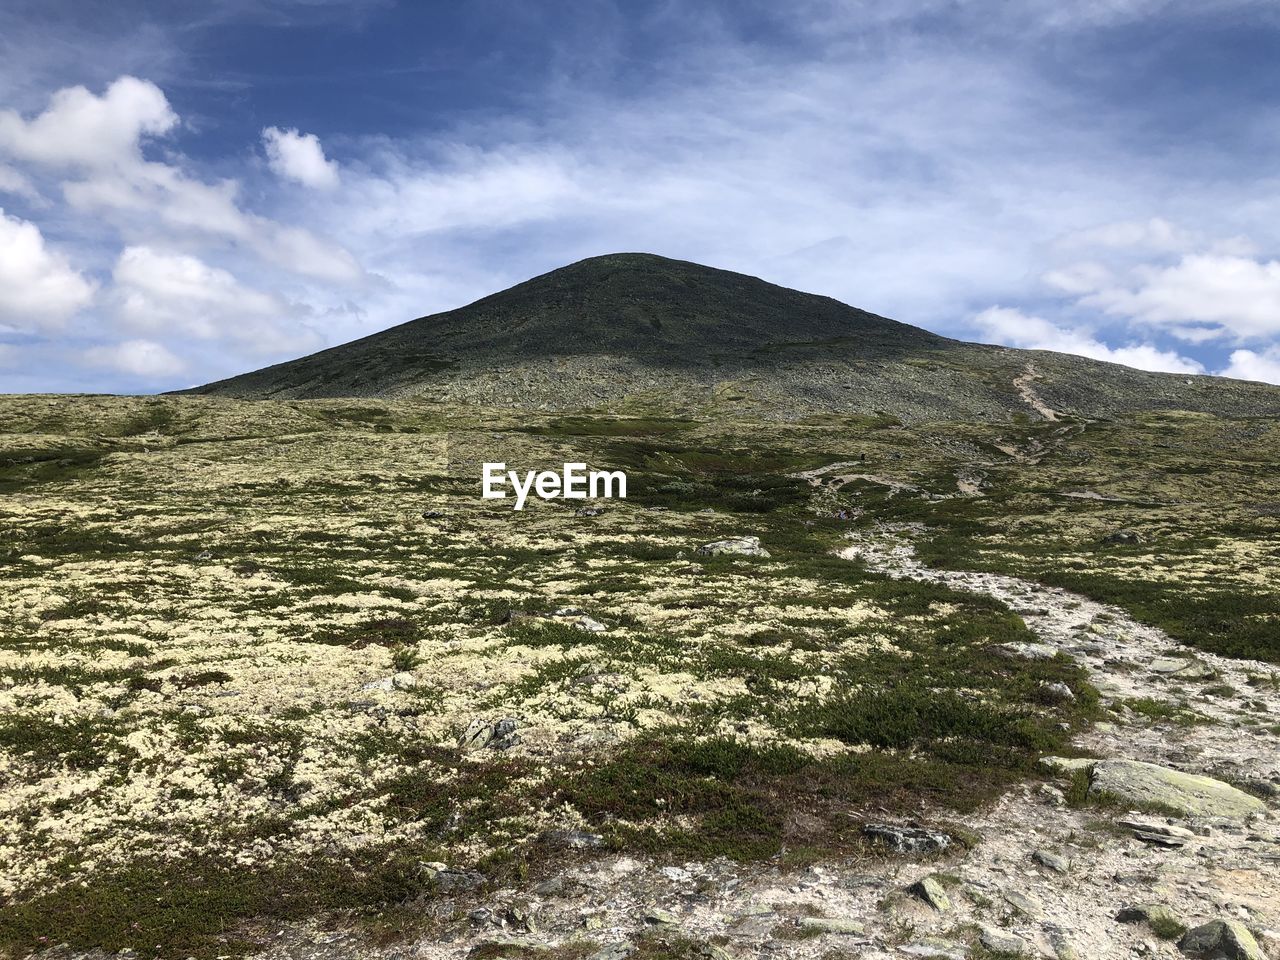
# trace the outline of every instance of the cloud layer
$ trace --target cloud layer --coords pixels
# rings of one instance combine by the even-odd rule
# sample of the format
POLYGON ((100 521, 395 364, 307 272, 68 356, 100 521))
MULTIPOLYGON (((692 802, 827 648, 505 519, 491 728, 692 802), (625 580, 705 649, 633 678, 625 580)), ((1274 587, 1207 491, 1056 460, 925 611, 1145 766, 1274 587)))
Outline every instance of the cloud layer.
MULTIPOLYGON (((238 122, 259 81, 228 72, 216 97, 185 71, 181 45, 204 33, 166 28, 144 4, 145 50, 130 52, 103 35, 72 38, 97 49, 83 61, 155 69, 83 82, 36 15, 0 23, 31 42, 0 41, 20 67, 0 69, 0 214, 0 345, 10 372, 0 387, 164 388, 213 379, 457 305, 578 257, 640 249, 750 272, 953 335, 1181 373, 1211 372, 1280 382, 1280 195, 1264 158, 1280 133, 1255 119, 1256 94, 1213 65, 1210 30, 1275 31, 1274 11, 1246 0, 1119 0, 1071 5, 1030 2, 995 20, 972 4, 802 0, 784 13, 764 2, 632 5, 602 3, 572 21, 540 9, 510 6, 501 20, 506 45, 436 66, 453 95, 505 74, 469 67, 536 50, 489 100, 439 105, 376 62, 317 66, 351 72, 378 124, 306 98, 307 113, 260 109, 238 122), (1198 56, 1202 75, 1184 95, 1188 65, 1198 56), (1120 49, 1131 74, 1114 72, 1120 49)), ((237 17, 284 23, 356 13, 280 1, 213 19, 222 31, 237 17)), ((357 14, 372 32, 384 7, 368 3, 357 14)))

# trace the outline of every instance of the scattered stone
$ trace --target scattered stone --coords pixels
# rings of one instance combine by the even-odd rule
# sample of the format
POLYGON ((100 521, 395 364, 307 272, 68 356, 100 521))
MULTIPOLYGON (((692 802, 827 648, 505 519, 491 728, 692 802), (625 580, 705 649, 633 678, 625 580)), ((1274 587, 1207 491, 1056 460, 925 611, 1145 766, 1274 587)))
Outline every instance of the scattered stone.
POLYGON ((585 849, 598 847, 602 845, 604 841, 602 835, 587 832, 575 829, 555 829, 544 832, 541 837, 543 841, 552 845, 578 849, 585 849))
POLYGON ((1046 783, 1039 786, 1039 792, 1049 804, 1060 807, 1066 805, 1066 798, 1064 792, 1057 787, 1046 783))
POLYGON ((1044 928, 1047 938, 1057 960, 1080 960, 1080 955, 1071 942, 1063 929, 1053 924, 1045 924, 1044 928))
POLYGON ((651 924, 663 926, 673 926, 678 925, 679 921, 677 917, 672 913, 664 909, 655 907, 646 911, 644 915, 644 920, 651 924))
POLYGON ((427 876, 434 881, 440 891, 445 892, 468 892, 480 888, 485 882, 485 876, 477 871, 460 870, 448 868, 441 864, 426 865, 427 876))
POLYGON ((941 912, 945 912, 951 910, 951 903, 941 883, 934 876, 926 876, 908 888, 909 892, 915 895, 935 909, 941 912))
POLYGON ((687 947, 683 955, 690 960, 732 960, 731 956, 721 947, 707 942, 700 942, 687 947))
POLYGON ((583 507, 575 510, 575 516, 587 518, 600 516, 605 512, 603 508, 595 507, 583 507))
POLYGON ((1014 642, 1004 643, 997 646, 998 651, 1008 656, 1018 657, 1031 660, 1045 660, 1052 659, 1058 654, 1058 648, 1041 642, 1014 642))
POLYGON ((554 610, 552 617, 571 620, 571 626, 589 632, 604 632, 608 629, 604 624, 588 616, 583 609, 575 607, 567 607, 554 610))
POLYGON ((1102 540, 1103 543, 1108 544, 1140 545, 1146 542, 1146 538, 1139 532, 1131 529, 1121 529, 1105 536, 1102 540))
POLYGON ((633 944, 622 942, 606 946, 590 956, 589 960, 624 960, 629 957, 634 953, 635 949, 633 944))
POLYGON ((1144 923, 1152 926, 1179 927, 1183 926, 1179 917, 1172 909, 1165 905, 1148 903, 1126 906, 1117 912, 1115 919, 1123 923, 1144 923))
POLYGON ((1038 849, 1033 852, 1032 858, 1035 862, 1059 874, 1068 874, 1070 867, 1070 863, 1066 858, 1042 849, 1038 849))
POLYGON ((1019 937, 996 928, 984 925, 980 929, 979 940, 981 945, 994 952, 1020 955, 1027 952, 1027 943, 1019 937))
POLYGON ((915 854, 940 852, 947 849, 953 843, 953 838, 944 832, 915 827, 884 824, 865 824, 862 829, 863 834, 886 844, 895 852, 915 854))
POLYGON ((799 925, 801 929, 837 935, 861 935, 866 931, 862 924, 852 920, 820 917, 806 917, 799 920, 799 925))
POLYGON ((1019 913, 1027 917, 1038 917, 1041 911, 1040 906, 1035 902, 1025 895, 1016 891, 1005 891, 1001 894, 1003 899, 1019 913))
POLYGON ((1090 771, 1090 795, 1113 795, 1132 803, 1167 808, 1185 816, 1198 816, 1242 820, 1265 811, 1266 807, 1262 801, 1230 785, 1206 776, 1186 773, 1146 762, 1122 759, 1094 760, 1065 760, 1061 758, 1045 758, 1042 762, 1054 769, 1065 772, 1086 769, 1090 771))
POLYGON ((1201 680, 1210 678, 1215 675, 1215 671, 1205 663, 1192 658, 1161 658, 1151 662, 1149 668, 1152 672, 1175 679, 1190 680, 1201 680))
POLYGON ((734 554, 747 556, 770 557, 769 552, 761 546, 759 537, 753 536, 733 538, 712 542, 698 547, 696 551, 699 555, 710 556, 734 554))
POLYGON ((933 958, 933 960, 964 960, 967 954, 966 948, 961 945, 948 941, 935 939, 929 939, 921 942, 899 946, 898 951, 909 956, 924 958, 933 958))
POLYGON ((1047 681, 1040 684, 1041 689, 1055 696, 1060 700, 1069 702, 1073 702, 1077 699, 1074 693, 1068 685, 1060 681, 1047 681))
POLYGON ((565 891, 567 884, 566 879, 563 875, 559 875, 536 884, 531 890, 536 896, 545 897, 557 896, 565 891))
POLYGON ((457 742, 460 750, 469 751, 487 748, 498 750, 507 750, 519 744, 521 739, 517 732, 517 721, 508 717, 495 721, 486 721, 478 718, 472 720, 457 742))
POLYGON ((410 672, 404 671, 396 674, 391 678, 391 684, 394 689, 403 691, 414 690, 418 685, 418 679, 410 672))
POLYGON ((1241 922, 1230 920, 1215 920, 1188 931, 1179 941, 1177 946, 1188 956, 1210 960, 1267 960, 1251 932, 1241 922))
POLYGON ((437 510, 426 510, 421 513, 421 517, 424 519, 437 519, 442 518, 446 515, 443 511, 437 510))
POLYGON ((1133 831, 1136 837, 1151 844, 1171 848, 1179 848, 1196 838, 1196 834, 1189 829, 1157 820, 1130 816, 1117 821, 1119 826, 1133 831))

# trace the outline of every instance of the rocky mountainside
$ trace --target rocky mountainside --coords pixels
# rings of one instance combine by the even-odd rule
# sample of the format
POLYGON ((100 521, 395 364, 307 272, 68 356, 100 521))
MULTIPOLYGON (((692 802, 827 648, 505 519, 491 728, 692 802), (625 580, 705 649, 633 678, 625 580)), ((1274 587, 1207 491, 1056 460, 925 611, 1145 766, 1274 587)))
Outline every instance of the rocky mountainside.
POLYGON ((1006 419, 1040 403, 1046 408, 1084 416, 1107 416, 1128 410, 1175 409, 1250 415, 1280 412, 1280 392, 1271 387, 1212 378, 1154 374, 1076 357, 959 342, 819 296, 777 286, 753 277, 643 253, 595 257, 545 274, 456 310, 422 318, 312 355, 197 388, 192 393, 241 398, 409 397, 554 410, 613 410, 747 411, 782 418, 828 413, 880 414, 905 419, 1006 419))

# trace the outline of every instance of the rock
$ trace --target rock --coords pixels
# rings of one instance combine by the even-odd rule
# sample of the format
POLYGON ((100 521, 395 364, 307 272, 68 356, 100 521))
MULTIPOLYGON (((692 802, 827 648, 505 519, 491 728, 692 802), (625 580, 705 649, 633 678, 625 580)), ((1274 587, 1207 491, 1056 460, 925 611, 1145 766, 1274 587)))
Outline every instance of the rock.
POLYGON ((1160 836, 1185 842, 1196 838, 1196 834, 1189 829, 1152 818, 1129 816, 1117 821, 1118 826, 1131 830, 1140 835, 1144 834, 1160 836))
POLYGON ((1200 661, 1192 658, 1160 658, 1151 662, 1148 667, 1149 671, 1165 676, 1181 679, 1206 679, 1214 676, 1215 671, 1207 665, 1200 661))
POLYGON ((544 832, 541 837, 543 841, 553 845, 578 849, 584 849, 598 847, 603 844, 603 835, 596 834, 574 829, 557 829, 544 832))
POLYGON ((1090 770, 1098 761, 1092 758, 1069 758, 1046 756, 1039 761, 1040 765, 1056 773, 1069 775, 1079 770, 1090 770))
POLYGON ((436 519, 443 518, 445 515, 444 511, 430 509, 422 512, 420 516, 424 519, 436 519))
POLYGON ((1122 529, 1111 533, 1102 538, 1102 543, 1109 544, 1139 545, 1146 542, 1145 537, 1137 531, 1130 529, 1122 529))
POLYGON ((1177 946, 1188 956, 1210 960, 1267 960, 1253 936, 1243 924, 1232 920, 1215 920, 1188 931, 1179 941, 1177 946))
POLYGON ((1017 936, 996 928, 984 925, 980 928, 979 941, 985 948, 994 952, 1020 955, 1027 952, 1027 943, 1017 936))
POLYGON ((589 632, 604 632, 608 629, 604 624, 588 616, 583 609, 575 607, 566 607, 555 610, 551 616, 562 619, 566 618, 571 619, 571 626, 589 632))
POLYGON ((945 912, 951 909, 951 903, 941 883, 934 876, 928 876, 911 885, 907 890, 940 912, 945 912))
POLYGON ((500 750, 510 749, 520 743, 521 739, 517 733, 517 723, 514 719, 506 718, 491 722, 476 718, 470 723, 458 740, 459 750, 470 751, 485 748, 500 750))
POLYGON ((733 538, 708 543, 697 548, 696 553, 705 556, 727 555, 732 554, 748 556, 769 557, 769 552, 761 546, 759 537, 753 536, 733 538))
POLYGON ((967 954, 966 948, 961 945, 948 941, 935 939, 928 939, 921 942, 899 946, 898 951, 908 956, 924 958, 934 958, 934 960, 964 960, 967 954))
POLYGON ((1044 929, 1047 938, 1057 960, 1081 960, 1079 953, 1069 939, 1063 929, 1053 924, 1045 924, 1044 929))
POLYGON ((1127 906, 1117 912, 1115 919, 1123 923, 1143 923, 1158 928, 1185 928, 1177 914, 1170 908, 1164 905, 1147 903, 1127 906))
POLYGON ((390 692, 394 687, 394 677, 387 677, 363 685, 360 689, 368 691, 377 691, 390 692))
POLYGON ((866 929, 856 921, 844 919, 817 917, 806 917, 799 920, 799 924, 802 930, 806 930, 839 935, 862 935, 866 929))
POLYGON ((624 960, 635 952, 635 947, 629 943, 623 942, 606 946, 593 954, 591 954, 589 960, 624 960))
POLYGON ((567 884, 566 879, 564 875, 559 875, 536 884, 532 889, 532 893, 537 896, 544 897, 558 896, 565 891, 567 884))
POLYGON ((997 645, 997 651, 1007 656, 1017 657, 1032 660, 1044 660, 1053 659, 1057 654, 1059 650, 1055 647, 1047 644, 1030 642, 1010 642, 997 645))
POLYGON ((1068 685, 1060 681, 1053 681, 1049 682, 1041 682, 1040 688, 1049 693, 1061 701, 1074 702, 1076 698, 1075 694, 1068 685))
POLYGON ((575 516, 587 518, 601 516, 604 512, 603 508, 595 507, 583 507, 575 510, 575 516))
POLYGON ((1094 796, 1111 795, 1135 804, 1168 808, 1183 816, 1216 817, 1239 820, 1264 812, 1267 808, 1262 801, 1230 785, 1206 776, 1186 773, 1146 762, 1122 759, 1093 760, 1087 759, 1077 760, 1049 757, 1042 759, 1041 763, 1061 772, 1071 772, 1082 769, 1090 771, 1089 793, 1094 796))
POLYGON ((648 923, 663 926, 676 926, 679 922, 678 918, 672 913, 664 909, 655 907, 646 911, 644 915, 644 920, 648 923))
POLYGON ((1038 917, 1041 912, 1041 906, 1027 896, 1016 891, 1003 891, 1001 895, 1003 899, 1019 913, 1027 917, 1038 917))
POLYGON ((687 947, 682 955, 689 960, 732 960, 731 956, 721 947, 707 942, 698 942, 687 947))
POLYGON ((439 890, 443 892, 466 892, 476 890, 485 883, 485 878, 480 872, 447 868, 440 869, 433 866, 427 868, 429 876, 433 879, 439 890))
POLYGON ((410 672, 404 671, 396 674, 391 678, 391 684, 394 689, 403 691, 414 690, 418 685, 418 679, 410 672))
POLYGON ((1036 849, 1032 855, 1032 859, 1037 863, 1057 873, 1064 874, 1069 872, 1070 865, 1067 859, 1051 852, 1041 849, 1036 849))
POLYGON ((865 824, 862 829, 863 834, 884 843, 897 853, 931 853, 946 850, 954 841, 951 836, 943 832, 914 827, 885 824, 865 824))

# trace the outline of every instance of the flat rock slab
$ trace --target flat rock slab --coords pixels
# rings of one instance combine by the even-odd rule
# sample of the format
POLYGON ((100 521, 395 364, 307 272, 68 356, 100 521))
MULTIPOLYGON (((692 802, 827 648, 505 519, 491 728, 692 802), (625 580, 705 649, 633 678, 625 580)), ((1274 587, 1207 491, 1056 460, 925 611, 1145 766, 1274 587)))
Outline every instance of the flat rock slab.
POLYGON ((1121 759, 1089 760, 1068 760, 1060 758, 1046 758, 1043 763, 1065 773, 1086 768, 1090 774, 1089 794, 1115 796, 1134 804, 1155 806, 1171 810, 1188 817, 1217 817, 1235 820, 1242 820, 1265 811, 1267 806, 1260 800, 1230 785, 1206 776, 1182 772, 1147 762, 1121 759))
POLYGON ((1262 801, 1230 785, 1206 776, 1186 773, 1146 762, 1126 760, 1103 760, 1094 765, 1091 774, 1090 793, 1116 795, 1136 803, 1153 804, 1179 811, 1182 815, 1242 819, 1266 811, 1266 805, 1262 801))

